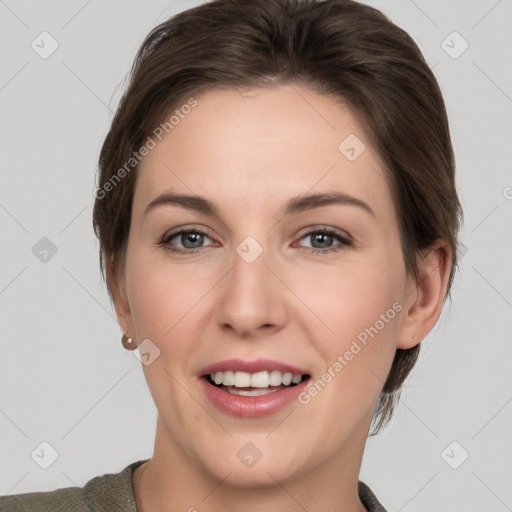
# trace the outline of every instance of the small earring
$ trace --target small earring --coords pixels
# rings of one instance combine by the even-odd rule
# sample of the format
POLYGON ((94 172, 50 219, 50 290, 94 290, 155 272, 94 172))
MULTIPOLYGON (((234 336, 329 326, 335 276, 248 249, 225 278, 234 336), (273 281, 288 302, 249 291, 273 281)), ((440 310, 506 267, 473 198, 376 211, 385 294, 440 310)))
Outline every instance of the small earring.
POLYGON ((137 346, 135 342, 132 338, 127 336, 126 332, 122 337, 122 343, 123 347, 127 350, 134 350, 138 347, 137 346))

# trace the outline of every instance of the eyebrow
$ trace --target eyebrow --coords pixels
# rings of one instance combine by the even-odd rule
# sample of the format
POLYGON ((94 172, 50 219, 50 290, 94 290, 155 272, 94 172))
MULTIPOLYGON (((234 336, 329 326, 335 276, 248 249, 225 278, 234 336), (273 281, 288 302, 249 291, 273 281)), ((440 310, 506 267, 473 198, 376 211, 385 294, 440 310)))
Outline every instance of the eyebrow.
MULTIPOLYGON (((330 192, 297 196, 290 199, 284 210, 283 216, 291 215, 301 213, 305 211, 333 204, 349 205, 358 207, 365 211, 375 218, 376 216, 374 212, 367 203, 360 199, 351 196, 341 192, 330 192)), ((221 218, 218 208, 210 201, 203 197, 195 195, 189 195, 166 192, 157 197, 148 204, 144 212, 144 216, 156 208, 163 205, 176 205, 211 216, 221 218)))

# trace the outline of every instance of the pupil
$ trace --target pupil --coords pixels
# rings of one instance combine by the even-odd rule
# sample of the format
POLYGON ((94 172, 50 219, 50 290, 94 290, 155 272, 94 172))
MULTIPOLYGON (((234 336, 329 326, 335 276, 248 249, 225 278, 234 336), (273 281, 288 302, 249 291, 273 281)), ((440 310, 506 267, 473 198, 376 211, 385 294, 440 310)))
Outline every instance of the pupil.
MULTIPOLYGON (((319 241, 321 245, 322 243, 321 237, 322 238, 325 237, 328 239, 332 238, 332 235, 330 235, 323 233, 317 233, 314 237, 315 241, 319 241)), ((325 239, 323 242, 324 243, 325 243, 325 239)))
MULTIPOLYGON (((187 243, 191 241, 193 245, 194 243, 194 237, 196 243, 199 242, 198 246, 200 247, 201 245, 203 235, 199 233, 195 233, 191 232, 186 235, 185 240, 186 243, 184 244, 187 248, 186 242, 187 243)), ((197 247, 197 244, 196 246, 193 247, 197 247)), ((192 247, 187 247, 190 248, 192 247)))

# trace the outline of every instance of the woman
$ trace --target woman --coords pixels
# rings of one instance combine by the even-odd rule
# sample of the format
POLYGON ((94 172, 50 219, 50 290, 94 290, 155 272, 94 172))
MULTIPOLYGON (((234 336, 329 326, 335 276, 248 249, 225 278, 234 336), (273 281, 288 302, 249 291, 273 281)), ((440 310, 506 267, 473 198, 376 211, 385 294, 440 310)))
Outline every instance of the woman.
POLYGON ((0 498, 0 510, 267 511, 385 511, 371 489, 358 479, 367 435, 377 434, 390 420, 402 383, 414 366, 422 340, 435 325, 451 286, 457 264, 457 236, 462 215, 454 183, 454 161, 445 107, 438 85, 414 41, 376 9, 348 0, 257 0, 216 0, 181 13, 153 29, 139 50, 129 82, 101 151, 99 180, 94 209, 94 227, 100 242, 100 263, 128 350, 139 348, 146 379, 159 413, 153 458, 128 465, 121 473, 93 478, 84 487, 0 498))

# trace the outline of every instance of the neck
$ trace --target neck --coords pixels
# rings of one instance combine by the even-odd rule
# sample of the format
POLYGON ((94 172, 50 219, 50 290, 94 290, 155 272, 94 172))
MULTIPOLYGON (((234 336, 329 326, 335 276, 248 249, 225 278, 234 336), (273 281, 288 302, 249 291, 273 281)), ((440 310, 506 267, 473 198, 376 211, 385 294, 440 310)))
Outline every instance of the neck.
POLYGON ((286 512, 367 512, 358 495, 358 479, 367 432, 363 432, 359 439, 350 439, 345 445, 316 467, 309 467, 290 476, 277 478, 268 472, 269 478, 265 484, 243 486, 230 479, 231 472, 222 478, 213 474, 205 467, 197 465, 197 460, 175 443, 159 416, 153 457, 135 471, 132 479, 137 511, 142 512, 161 510, 168 512, 202 512, 206 510, 210 512, 262 512, 278 510, 286 512))

